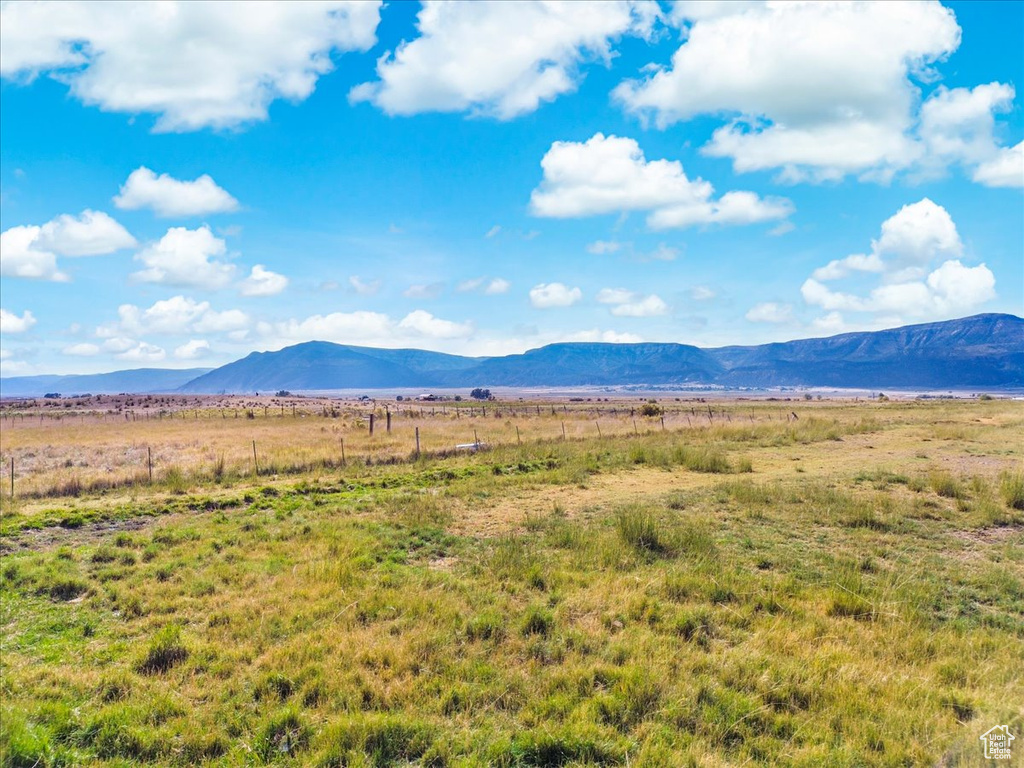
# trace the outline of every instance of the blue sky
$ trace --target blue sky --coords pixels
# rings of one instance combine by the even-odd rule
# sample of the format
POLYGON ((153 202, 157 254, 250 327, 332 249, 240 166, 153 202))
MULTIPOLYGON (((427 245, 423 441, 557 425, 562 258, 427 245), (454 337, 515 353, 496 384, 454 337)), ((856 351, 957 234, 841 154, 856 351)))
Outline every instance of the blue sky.
POLYGON ((707 346, 771 341, 1024 309, 1024 127, 1021 105, 1024 4, 1018 3, 638 3, 395 3, 110 5, 6 3, 0 12, 0 200, 3 376, 147 367, 209 366, 309 339, 502 355, 561 340, 676 341, 707 346))

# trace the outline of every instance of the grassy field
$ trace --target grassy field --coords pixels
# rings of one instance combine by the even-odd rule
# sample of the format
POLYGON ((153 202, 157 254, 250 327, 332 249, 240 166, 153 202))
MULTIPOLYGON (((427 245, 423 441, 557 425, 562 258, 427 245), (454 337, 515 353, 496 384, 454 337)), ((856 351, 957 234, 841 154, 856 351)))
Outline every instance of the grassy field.
POLYGON ((223 408, 137 422, 95 413, 5 421, 2 452, 21 469, 13 500, 5 488, 0 526, 3 651, 0 661, 0 752, 3 766, 159 764, 386 766, 983 765, 979 735, 1000 723, 1024 739, 1024 410, 1018 401, 711 404, 665 402, 667 420, 628 415, 629 403, 557 405, 489 404, 487 414, 410 413, 370 439, 363 421, 370 406, 353 406, 338 414, 228 416, 223 408), (138 463, 147 446, 162 457, 151 485, 138 463), (474 430, 491 448, 474 454, 450 452, 455 442, 472 442, 474 430), (252 439, 266 451, 261 475, 249 465, 252 439), (343 437, 349 452, 343 467, 333 446, 343 437), (417 458, 412 441, 418 426, 424 446, 417 458))

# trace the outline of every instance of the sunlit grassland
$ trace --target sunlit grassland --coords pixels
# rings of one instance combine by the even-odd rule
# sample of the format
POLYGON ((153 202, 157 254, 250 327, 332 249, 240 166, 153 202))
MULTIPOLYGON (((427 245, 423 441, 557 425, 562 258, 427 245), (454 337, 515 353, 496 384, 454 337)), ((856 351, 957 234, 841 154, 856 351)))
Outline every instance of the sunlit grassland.
MULTIPOLYGON (((724 423, 622 429, 618 436, 578 433, 563 442, 557 414, 520 445, 514 435, 475 455, 437 456, 300 468, 257 477, 182 467, 177 480, 66 497, 4 501, 0 745, 4 765, 157 764, 632 766, 775 764, 816 766, 982 764, 978 736, 994 724, 1024 725, 1024 476, 1024 411, 1019 403, 997 402, 802 407, 792 422, 738 406, 724 423), (603 492, 630 475, 644 480, 629 497, 603 492), (503 515, 487 536, 464 518, 503 515), (536 508, 546 489, 559 489, 558 503, 536 508)), ((445 439, 455 440, 468 423, 459 421, 445 439)))

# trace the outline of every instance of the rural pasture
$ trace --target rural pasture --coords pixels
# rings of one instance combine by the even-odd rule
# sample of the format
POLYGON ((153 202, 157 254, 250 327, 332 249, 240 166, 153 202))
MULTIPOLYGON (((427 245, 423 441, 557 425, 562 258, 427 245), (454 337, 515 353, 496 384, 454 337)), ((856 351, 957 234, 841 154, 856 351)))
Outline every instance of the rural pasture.
POLYGON ((95 398, 2 408, 0 751, 3 766, 114 765, 530 766, 983 765, 979 736, 997 723, 1024 731, 1024 404, 1012 400, 917 401, 789 400, 591 400, 399 403, 370 402, 288 398, 95 398), (455 450, 455 445, 480 442, 480 451, 455 450))

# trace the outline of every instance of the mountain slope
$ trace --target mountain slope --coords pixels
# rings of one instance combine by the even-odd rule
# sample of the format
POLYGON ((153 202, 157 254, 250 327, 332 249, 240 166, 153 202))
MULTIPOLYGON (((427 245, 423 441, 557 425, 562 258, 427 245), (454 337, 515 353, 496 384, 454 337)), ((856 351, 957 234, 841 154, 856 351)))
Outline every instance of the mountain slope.
POLYGON ((431 365, 444 369, 456 368, 465 359, 468 365, 474 364, 475 360, 419 350, 385 350, 345 346, 324 342, 306 342, 274 352, 255 353, 196 378, 180 388, 183 392, 205 393, 293 390, 436 386, 442 382, 431 373, 431 365))
POLYGON ((849 333, 827 338, 803 340, 749 347, 726 347, 707 351, 727 369, 719 381, 724 385, 761 387, 791 385, 853 387, 912 387, 945 388, 957 386, 1024 386, 1024 320, 1011 315, 983 314, 958 320, 909 326, 874 332, 849 333))
POLYGON ((463 386, 473 382, 488 386, 572 386, 595 385, 712 383, 723 371, 722 365, 700 348, 685 345, 647 343, 635 344, 583 343, 557 343, 516 355, 488 359, 462 374, 463 386))

